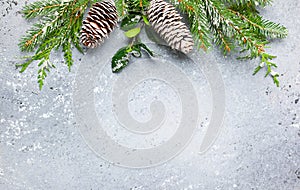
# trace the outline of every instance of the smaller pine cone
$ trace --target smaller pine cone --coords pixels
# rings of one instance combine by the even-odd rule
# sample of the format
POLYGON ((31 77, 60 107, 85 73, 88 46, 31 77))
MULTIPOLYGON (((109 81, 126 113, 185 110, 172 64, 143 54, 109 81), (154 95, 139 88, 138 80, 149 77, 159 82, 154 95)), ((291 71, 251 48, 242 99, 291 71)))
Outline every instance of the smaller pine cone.
POLYGON ((186 54, 190 52, 193 48, 194 44, 192 36, 189 30, 185 24, 181 21, 182 17, 180 15, 176 10, 174 6, 162 0, 151 0, 149 8, 147 12, 148 18, 151 24, 154 29, 167 43, 172 48, 180 51, 186 54))
POLYGON ((107 38, 117 24, 117 18, 118 20, 117 11, 115 5, 108 1, 103 1, 94 4, 88 13, 88 15, 84 21, 81 30, 80 40, 83 45, 88 47, 89 48, 94 48, 101 44, 102 41, 103 43, 104 38, 107 38))

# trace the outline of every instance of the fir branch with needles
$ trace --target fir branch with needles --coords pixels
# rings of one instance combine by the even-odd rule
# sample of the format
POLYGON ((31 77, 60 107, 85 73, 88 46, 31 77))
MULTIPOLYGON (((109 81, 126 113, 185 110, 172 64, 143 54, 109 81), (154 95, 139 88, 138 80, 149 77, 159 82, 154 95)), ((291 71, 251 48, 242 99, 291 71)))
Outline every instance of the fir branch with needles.
POLYGON ((215 46, 219 46, 225 54, 237 53, 239 59, 260 59, 259 64, 254 70, 253 75, 265 68, 266 72, 265 76, 271 76, 275 84, 279 86, 278 73, 274 70, 277 66, 272 60, 277 57, 267 52, 267 44, 277 38, 285 38, 288 33, 287 29, 283 26, 263 18, 257 9, 270 5, 272 0, 171 0, 167 2, 160 0, 114 0, 104 0, 99 2, 107 1, 109 3, 100 3, 96 0, 40 0, 24 7, 23 14, 26 19, 38 18, 39 20, 21 39, 19 44, 21 51, 28 52, 34 51, 33 55, 28 57, 24 63, 16 65, 21 68, 19 72, 24 72, 28 66, 37 61, 38 65, 38 82, 41 89, 48 72, 56 66, 51 63, 51 52, 58 50, 63 52, 65 62, 70 70, 74 62, 72 55, 73 47, 82 52, 82 44, 92 48, 99 46, 114 28, 117 21, 127 37, 131 39, 128 45, 118 50, 112 60, 112 72, 118 72, 128 65, 131 55, 138 57, 142 56, 142 52, 146 52, 153 57, 153 52, 139 40, 139 34, 143 27, 148 25, 173 48, 184 53, 189 53, 193 44, 199 49, 206 51, 215 46), (178 13, 187 18, 188 25, 186 28, 178 13), (91 7, 87 17, 83 21, 83 16, 86 10, 91 7))
POLYGON ((270 4, 272 0, 202 0, 196 1, 174 0, 173 3, 183 12, 187 14, 190 22, 191 30, 199 47, 206 49, 215 44, 223 49, 224 54, 229 53, 236 49, 240 51, 241 55, 238 59, 249 59, 260 58, 260 64, 255 69, 253 74, 255 74, 264 67, 268 68, 265 76, 271 76, 275 84, 279 87, 278 73, 273 70, 278 66, 270 60, 277 57, 266 52, 267 45, 272 39, 279 38, 285 38, 288 34, 287 30, 284 26, 262 18, 257 9, 259 6, 264 7, 270 4), (197 18, 201 15, 201 19, 197 18))
POLYGON ((70 70, 73 64, 72 53, 72 46, 76 47, 81 52, 83 52, 79 41, 79 33, 81 26, 84 13, 90 2, 89 0, 76 0, 72 1, 50 0, 52 1, 45 0, 41 0, 24 7, 22 12, 25 18, 30 19, 35 18, 39 18, 39 22, 33 25, 31 29, 27 31, 26 35, 21 38, 19 45, 21 51, 28 52, 36 51, 34 55, 27 57, 26 63, 18 64, 17 67, 21 67, 20 72, 24 72, 29 65, 38 60, 38 81, 40 89, 43 87, 45 78, 50 70, 56 67, 51 63, 50 56, 52 51, 62 48, 66 65, 68 66, 70 70))

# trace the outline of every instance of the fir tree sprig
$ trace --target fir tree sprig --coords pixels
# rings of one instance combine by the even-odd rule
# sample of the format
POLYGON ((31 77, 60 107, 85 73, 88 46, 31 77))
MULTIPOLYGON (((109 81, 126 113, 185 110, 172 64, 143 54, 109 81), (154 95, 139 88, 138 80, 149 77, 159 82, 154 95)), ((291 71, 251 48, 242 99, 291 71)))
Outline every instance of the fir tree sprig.
POLYGON ((35 55, 28 57, 26 62, 22 64, 18 64, 17 67, 21 67, 20 72, 24 72, 29 65, 35 61, 39 61, 38 68, 39 66, 38 75, 38 81, 40 89, 42 88, 45 79, 50 69, 55 67, 50 61, 50 55, 52 51, 61 48, 64 54, 65 62, 69 69, 70 70, 73 64, 72 53, 72 46, 76 47, 81 52, 83 52, 78 39, 82 21, 83 15, 90 1, 88 0, 78 0, 70 1, 53 0, 51 1, 43 0, 31 4, 27 6, 25 6, 22 12, 25 18, 29 19, 38 17, 41 20, 36 24, 21 38, 19 45, 21 50, 27 52, 31 52, 35 50, 35 55))
POLYGON ((178 4, 178 8, 187 14, 191 25, 191 32, 194 34, 196 42, 204 49, 211 46, 213 42, 222 48, 225 54, 226 54, 238 48, 242 54, 249 53, 239 58, 244 59, 251 59, 259 57, 261 60, 259 65, 253 74, 255 74, 266 65, 267 69, 266 76, 270 75, 273 79, 274 83, 279 87, 278 74, 272 70, 278 66, 274 63, 269 62, 277 56, 270 55, 266 51, 266 46, 273 38, 285 38, 287 35, 287 29, 281 25, 262 18, 257 10, 257 6, 261 6, 264 7, 272 2, 268 0, 203 0, 195 2, 195 1, 174 0, 173 3, 178 4), (198 19, 200 14, 202 20, 198 19), (209 25, 209 31, 207 28, 209 25))

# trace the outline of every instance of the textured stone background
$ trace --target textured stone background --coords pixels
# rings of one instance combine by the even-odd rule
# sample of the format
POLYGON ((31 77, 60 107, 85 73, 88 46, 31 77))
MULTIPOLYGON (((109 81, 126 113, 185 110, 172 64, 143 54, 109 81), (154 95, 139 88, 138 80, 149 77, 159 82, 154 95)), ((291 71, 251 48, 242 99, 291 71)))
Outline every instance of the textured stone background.
MULTIPOLYGON (((20 61, 21 54, 17 47, 18 40, 24 32, 32 23, 24 20, 19 12, 27 1, 0 0, 0 9, 0 85, 0 189, 269 189, 296 190, 300 189, 300 128, 299 124, 300 72, 300 22, 299 18, 300 2, 296 0, 274 0, 273 6, 261 11, 266 17, 283 24, 289 29, 289 37, 283 40, 272 42, 270 52, 279 56, 276 60, 279 66, 281 86, 277 88, 273 85, 270 78, 264 79, 262 71, 255 77, 251 75, 257 61, 252 61, 241 62, 231 57, 224 58, 217 50, 212 52, 210 56, 216 57, 216 63, 221 70, 225 85, 226 95, 226 111, 223 129, 213 147, 203 155, 197 154, 197 146, 190 146, 176 158, 160 166, 144 169, 128 169, 115 166, 101 159, 86 145, 77 128, 72 105, 72 89, 78 66, 85 55, 75 54, 75 66, 70 74, 61 62, 62 57, 59 53, 53 56, 53 60, 57 67, 49 76, 43 91, 39 92, 36 80, 36 67, 32 66, 23 74, 19 74, 14 65, 20 61)), ((160 91, 164 93, 169 91, 160 91)))

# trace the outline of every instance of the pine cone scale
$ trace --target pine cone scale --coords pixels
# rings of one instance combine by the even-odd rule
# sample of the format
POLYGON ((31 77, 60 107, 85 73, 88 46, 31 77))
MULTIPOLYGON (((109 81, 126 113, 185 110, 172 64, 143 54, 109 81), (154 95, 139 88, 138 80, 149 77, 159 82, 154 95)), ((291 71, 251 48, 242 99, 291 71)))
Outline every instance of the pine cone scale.
POLYGON ((95 3, 91 8, 86 19, 83 22, 80 39, 82 44, 90 48, 94 48, 100 45, 104 40, 104 38, 107 38, 108 36, 113 30, 117 24, 118 14, 117 16, 117 11, 115 5, 110 2, 106 1, 102 1, 102 2, 95 3))
POLYGON ((151 0, 149 8, 147 12, 148 18, 153 28, 172 48, 180 51, 184 53, 189 53, 193 48, 194 44, 192 36, 186 25, 181 21, 182 17, 180 15, 176 10, 174 6, 162 0, 151 0))

